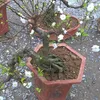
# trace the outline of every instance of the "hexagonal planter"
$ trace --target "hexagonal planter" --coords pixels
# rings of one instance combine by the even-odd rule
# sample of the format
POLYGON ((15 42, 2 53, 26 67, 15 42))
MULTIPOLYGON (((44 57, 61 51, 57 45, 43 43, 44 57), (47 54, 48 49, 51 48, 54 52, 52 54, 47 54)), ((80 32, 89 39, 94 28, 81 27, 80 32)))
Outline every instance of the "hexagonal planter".
MULTIPOLYGON (((84 70, 85 62, 86 58, 67 45, 64 43, 62 43, 58 45, 58 47, 62 47, 62 46, 64 47, 74 54, 78 56, 81 60, 80 68, 79 69, 79 73, 77 79, 60 80, 53 81, 49 81, 43 77, 39 76, 36 69, 35 68, 30 62, 32 59, 33 58, 28 58, 27 63, 27 65, 32 72, 34 73, 34 77, 35 87, 36 88, 40 89, 42 91, 37 92, 39 91, 35 91, 36 94, 39 100, 66 100, 66 97, 68 92, 73 84, 76 84, 81 82, 82 80, 82 78, 84 70)), ((36 47, 34 51, 38 52, 38 50, 43 46, 41 45, 40 45, 36 47)))
POLYGON ((2 35, 9 31, 9 28, 7 19, 6 6, 9 1, 10 3, 10 0, 5 0, 3 4, 2 2, 0 5, 0 35, 2 35))

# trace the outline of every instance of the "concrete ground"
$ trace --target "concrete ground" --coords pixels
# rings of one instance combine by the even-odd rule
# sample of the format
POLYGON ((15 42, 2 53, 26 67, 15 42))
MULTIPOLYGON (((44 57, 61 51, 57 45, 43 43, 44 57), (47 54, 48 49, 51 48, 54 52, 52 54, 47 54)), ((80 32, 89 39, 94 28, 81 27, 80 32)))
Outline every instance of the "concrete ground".
MULTIPOLYGON (((84 39, 81 41, 79 37, 78 40, 74 40, 70 39, 66 40, 66 43, 86 57, 86 64, 84 73, 82 82, 80 84, 74 85, 72 87, 68 95, 66 100, 100 100, 100 62, 100 51, 98 52, 93 52, 91 47, 94 45, 96 45, 100 46, 100 32, 96 32, 98 31, 95 29, 91 29, 89 33, 89 36, 84 39)), ((5 36, 14 36, 17 32, 21 30, 22 27, 12 24, 14 23, 9 22, 10 27, 11 27, 9 32, 3 37, 0 38, 0 63, 4 64, 6 65, 8 61, 13 57, 11 56, 17 52, 17 51, 21 51, 25 46, 30 46, 34 48, 39 43, 41 43, 41 40, 35 37, 35 38, 29 36, 29 35, 27 32, 27 28, 23 29, 21 32, 20 31, 16 37, 8 40, 6 40, 5 36)), ((16 88, 12 87, 12 82, 17 81, 13 79, 11 80, 5 84, 5 89, 2 91, 0 91, 0 97, 3 97, 3 100, 38 100, 34 93, 34 82, 30 89, 23 86, 18 81, 18 85, 16 88)), ((13 12, 8 11, 8 17, 9 21, 15 22, 19 24, 23 24, 19 21, 19 18, 15 15, 11 13, 13 12)), ((70 12, 70 9, 67 9, 67 13, 68 12, 79 17, 81 17, 83 13, 82 13, 80 9, 76 11, 77 10, 72 9, 70 12)), ((26 67, 22 68, 18 68, 22 70, 23 74, 25 70, 30 70, 26 67)), ((6 77, 4 74, 4 76, 0 75, 0 80, 6 77)), ((32 82, 33 79, 32 78, 28 78, 28 82, 32 82)), ((97 12, 97 17, 99 16, 97 12)), ((0 100, 2 100, 1 98, 0 100)), ((95 21, 96 23, 96 20, 95 21)))

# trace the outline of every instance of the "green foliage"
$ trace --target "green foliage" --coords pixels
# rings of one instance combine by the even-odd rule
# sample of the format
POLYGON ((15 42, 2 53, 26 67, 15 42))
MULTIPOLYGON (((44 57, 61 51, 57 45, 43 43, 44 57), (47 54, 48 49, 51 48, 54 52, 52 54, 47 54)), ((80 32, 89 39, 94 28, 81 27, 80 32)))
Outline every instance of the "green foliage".
POLYGON ((39 8, 38 4, 36 4, 35 7, 37 10, 39 8))
POLYGON ((19 56, 18 58, 19 66, 24 67, 26 64, 19 56))
POLYGON ((83 6, 85 9, 87 7, 87 3, 84 3, 83 6))
POLYGON ((25 82, 26 78, 22 77, 24 78, 21 78, 21 83, 23 84, 25 82))
POLYGON ((0 84, 0 90, 2 90, 4 88, 5 84, 0 84))
POLYGON ((41 91, 41 89, 37 87, 36 90, 39 94, 41 91))
POLYGON ((47 5, 46 2, 43 2, 43 6, 45 7, 47 5))
POLYGON ((80 29, 81 35, 82 36, 87 37, 88 35, 83 28, 80 29))
POLYGON ((2 74, 9 73, 10 68, 7 68, 1 64, 0 65, 0 69, 2 70, 2 74))
POLYGON ((0 18, 4 17, 3 16, 2 12, 1 14, 0 12, 0 18))
POLYGON ((38 67, 37 66, 38 71, 38 75, 41 76, 43 76, 43 70, 42 70, 38 67))
POLYGON ((66 15, 66 20, 70 20, 71 16, 70 15, 66 15))

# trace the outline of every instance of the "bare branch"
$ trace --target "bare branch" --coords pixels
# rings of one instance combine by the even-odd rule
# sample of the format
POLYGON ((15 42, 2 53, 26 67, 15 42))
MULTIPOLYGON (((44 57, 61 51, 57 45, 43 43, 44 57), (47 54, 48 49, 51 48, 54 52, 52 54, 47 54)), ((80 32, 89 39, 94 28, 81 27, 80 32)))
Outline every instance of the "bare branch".
POLYGON ((21 6, 18 2, 15 1, 17 0, 13 0, 19 7, 20 8, 30 17, 32 16, 22 7, 21 6))

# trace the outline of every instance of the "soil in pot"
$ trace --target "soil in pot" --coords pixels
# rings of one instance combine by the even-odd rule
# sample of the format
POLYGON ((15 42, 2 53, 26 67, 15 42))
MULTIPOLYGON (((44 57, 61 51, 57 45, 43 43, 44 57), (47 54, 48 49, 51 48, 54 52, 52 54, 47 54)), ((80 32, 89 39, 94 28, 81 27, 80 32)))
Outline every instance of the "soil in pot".
POLYGON ((36 16, 35 21, 36 19, 36 26, 37 26, 43 29, 44 30, 51 31, 57 34, 57 35, 61 34, 65 34, 64 33, 62 29, 63 28, 66 30, 71 29, 77 27, 79 23, 77 19, 69 15, 66 15, 66 19, 62 21, 60 18, 60 15, 62 14, 56 13, 56 17, 55 15, 54 19, 50 20, 52 19, 48 20, 50 23, 48 24, 49 23, 45 21, 44 17, 45 15, 44 14, 36 16), (54 22, 57 24, 54 26, 52 26, 52 24, 50 21, 54 22), (49 24, 51 23, 51 25, 49 24), (52 21, 53 20, 55 21, 52 21))
MULTIPOLYGON (((61 60, 62 58, 62 62, 63 61, 65 66, 66 66, 63 72, 50 73, 44 72, 43 73, 44 77, 48 80, 50 81, 55 80, 61 80, 72 79, 76 79, 78 76, 80 68, 81 60, 79 57, 74 54, 64 47, 60 47, 58 48, 57 48, 53 50, 53 48, 50 48, 50 54, 54 54, 57 55, 61 60)), ((43 53, 43 48, 39 50, 39 53, 43 53)))

